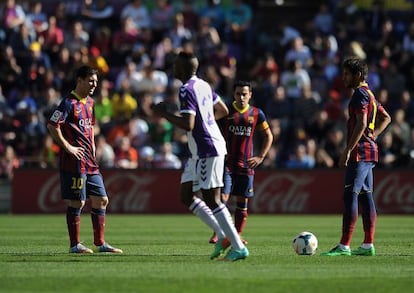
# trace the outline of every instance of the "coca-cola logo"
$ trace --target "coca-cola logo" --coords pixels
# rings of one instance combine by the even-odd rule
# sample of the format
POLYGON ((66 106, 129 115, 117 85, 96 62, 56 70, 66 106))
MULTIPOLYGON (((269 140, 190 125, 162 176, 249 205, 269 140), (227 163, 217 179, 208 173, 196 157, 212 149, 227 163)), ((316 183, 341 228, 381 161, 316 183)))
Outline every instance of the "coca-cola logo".
POLYGON ((314 177, 309 175, 298 176, 292 173, 274 173, 255 185, 255 197, 250 202, 249 208, 252 212, 259 213, 296 213, 305 212, 308 200, 310 196, 309 192, 306 191, 306 186, 314 181, 314 177))
POLYGON ((105 182, 109 195, 110 202, 109 207, 112 212, 126 212, 130 213, 141 212, 146 212, 150 211, 149 205, 149 201, 151 197, 151 194, 149 186, 156 180, 156 176, 152 176, 147 173, 144 175, 139 175, 129 172, 115 172, 108 176, 107 175, 105 182))
MULTIPOLYGON (((131 172, 114 172, 107 175, 104 179, 110 202, 108 208, 113 212, 127 212, 131 213, 149 211, 149 199, 151 198, 151 194, 149 186, 156 178, 153 176, 147 174, 138 176, 131 172)), ((62 198, 60 189, 59 174, 57 174, 48 178, 40 188, 38 199, 38 207, 42 212, 51 213, 62 212, 65 208, 62 198)))
POLYGON ((402 212, 407 213, 414 213, 414 185, 411 181, 400 182, 404 180, 397 174, 390 174, 377 183, 374 188, 374 195, 378 211, 381 212, 394 213, 398 213, 402 212))
POLYGON ((59 173, 48 178, 42 186, 39 192, 38 201, 38 205, 39 209, 43 212, 50 213, 63 212, 64 208, 60 187, 60 180, 59 173))

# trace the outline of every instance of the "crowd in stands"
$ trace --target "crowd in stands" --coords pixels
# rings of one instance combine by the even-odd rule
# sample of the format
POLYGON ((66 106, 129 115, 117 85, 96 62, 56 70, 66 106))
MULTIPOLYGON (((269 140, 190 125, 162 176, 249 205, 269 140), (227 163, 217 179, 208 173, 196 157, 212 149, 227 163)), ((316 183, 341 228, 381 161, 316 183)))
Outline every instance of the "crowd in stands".
POLYGON ((346 56, 356 55, 366 60, 369 65, 368 83, 380 101, 392 115, 392 122, 385 134, 378 138, 381 168, 410 167, 414 161, 414 19, 411 12, 391 13, 382 6, 383 1, 373 0, 370 9, 361 9, 351 0, 320 1, 319 9, 300 25, 289 18, 273 19, 271 27, 265 24, 248 1, 230 0, 226 6, 219 0, 194 1, 190 0, 154 0, 150 8, 146 0, 115 1, 103 0, 56 1, 52 11, 45 9, 45 0, 4 0, 0 5, 0 177, 12 179, 14 168, 30 167, 49 168, 56 167, 59 148, 47 133, 45 126, 55 106, 74 86, 73 72, 80 64, 89 64, 98 68, 100 75, 99 88, 95 91, 96 111, 97 157, 102 168, 180 168, 187 157, 186 136, 184 131, 176 128, 166 120, 152 114, 152 105, 160 101, 167 101, 171 111, 179 111, 178 93, 180 83, 172 78, 172 62, 176 53, 182 50, 196 53, 200 60, 200 74, 227 102, 232 100, 232 85, 236 79, 250 80, 254 87, 253 103, 264 111, 270 123, 274 138, 274 144, 261 168, 335 168, 346 139, 345 127, 350 91, 342 86, 341 63, 346 56))

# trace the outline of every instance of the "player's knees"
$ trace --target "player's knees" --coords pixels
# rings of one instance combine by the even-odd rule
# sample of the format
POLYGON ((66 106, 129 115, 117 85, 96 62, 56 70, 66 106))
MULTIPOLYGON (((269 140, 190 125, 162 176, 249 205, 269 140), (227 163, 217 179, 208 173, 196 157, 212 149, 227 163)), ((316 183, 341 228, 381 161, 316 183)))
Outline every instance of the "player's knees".
POLYGON ((108 197, 105 197, 91 196, 91 204, 93 208, 104 209, 106 208, 109 203, 109 201, 108 197))
POLYGON ((107 197, 102 197, 100 201, 101 208, 106 208, 108 206, 109 202, 109 198, 107 197))
POLYGON ((68 202, 68 206, 72 208, 78 209, 82 209, 84 207, 85 203, 85 201, 77 200, 71 200, 68 202))

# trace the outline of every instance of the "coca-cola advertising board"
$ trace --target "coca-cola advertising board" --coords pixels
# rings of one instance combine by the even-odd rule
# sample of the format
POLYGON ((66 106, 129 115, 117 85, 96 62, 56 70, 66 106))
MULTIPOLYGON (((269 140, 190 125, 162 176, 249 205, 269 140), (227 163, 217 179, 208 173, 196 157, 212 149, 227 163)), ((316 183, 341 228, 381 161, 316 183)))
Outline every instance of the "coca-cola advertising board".
MULTIPOLYGON (((322 170, 301 171, 285 170, 265 171, 257 170, 255 177, 255 195, 249 204, 249 213, 274 214, 335 214, 342 213, 343 170, 339 169, 331 170, 322 170)), ((179 200, 179 185, 181 172, 177 170, 125 170, 113 169, 102 171, 105 184, 110 198, 109 213, 189 213, 188 209, 179 200)), ((59 173, 55 170, 38 170, 22 169, 16 171, 12 184, 12 213, 20 214, 37 213, 63 213, 66 209, 60 193, 59 173)), ((375 189, 374 194, 378 212, 384 214, 414 214, 414 183, 413 179, 414 172, 410 170, 383 170, 375 169, 374 174, 375 189)))

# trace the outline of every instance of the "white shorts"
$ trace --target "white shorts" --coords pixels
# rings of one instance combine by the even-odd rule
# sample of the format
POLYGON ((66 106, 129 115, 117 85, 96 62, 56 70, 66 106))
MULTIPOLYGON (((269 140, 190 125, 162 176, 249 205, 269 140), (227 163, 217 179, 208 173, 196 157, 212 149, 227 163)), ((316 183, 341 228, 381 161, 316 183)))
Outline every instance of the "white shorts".
POLYGON ((193 192, 196 192, 201 189, 209 189, 213 188, 222 187, 223 185, 224 160, 224 156, 217 156, 219 157, 214 157, 199 159, 194 159, 190 158, 187 162, 185 166, 184 170, 181 176, 181 183, 192 181, 193 184, 192 189, 193 192))

